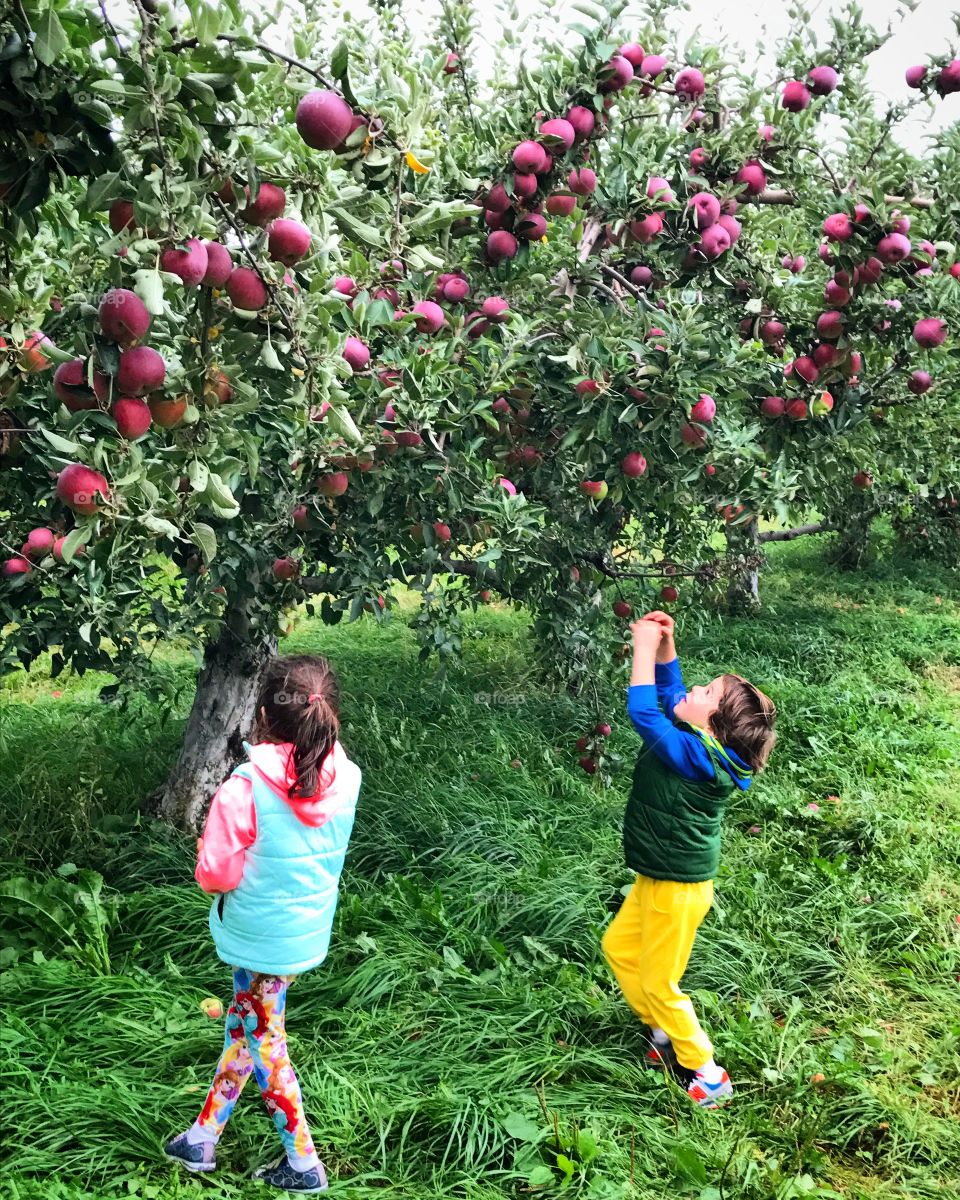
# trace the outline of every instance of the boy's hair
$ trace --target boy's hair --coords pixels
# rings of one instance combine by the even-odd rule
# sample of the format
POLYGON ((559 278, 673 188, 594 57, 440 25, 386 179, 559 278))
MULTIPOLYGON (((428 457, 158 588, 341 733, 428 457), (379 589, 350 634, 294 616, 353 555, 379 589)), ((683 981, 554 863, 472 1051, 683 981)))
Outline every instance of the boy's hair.
POLYGON ((294 747, 293 760, 296 779, 289 789, 289 799, 312 797, 319 789, 320 771, 339 734, 339 682, 330 664, 323 656, 295 655, 271 659, 264 670, 257 699, 255 739, 266 736, 277 742, 292 743, 294 747))
POLYGON ((725 674, 722 700, 709 722, 713 733, 722 744, 732 750, 755 772, 760 772, 765 766, 776 740, 774 726, 776 718, 776 707, 768 697, 743 677, 733 674, 725 674))

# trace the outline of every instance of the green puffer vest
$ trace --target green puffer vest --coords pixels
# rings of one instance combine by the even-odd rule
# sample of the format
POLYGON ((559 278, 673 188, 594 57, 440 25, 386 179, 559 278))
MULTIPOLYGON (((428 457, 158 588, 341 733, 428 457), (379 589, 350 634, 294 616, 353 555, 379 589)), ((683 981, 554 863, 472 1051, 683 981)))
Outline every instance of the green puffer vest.
POLYGON ((714 879, 719 866, 721 822, 725 805, 735 786, 709 743, 704 743, 715 769, 715 778, 704 781, 689 781, 673 771, 646 746, 639 755, 634 772, 633 784, 625 815, 623 840, 626 863, 631 870, 653 878, 693 883, 714 879))

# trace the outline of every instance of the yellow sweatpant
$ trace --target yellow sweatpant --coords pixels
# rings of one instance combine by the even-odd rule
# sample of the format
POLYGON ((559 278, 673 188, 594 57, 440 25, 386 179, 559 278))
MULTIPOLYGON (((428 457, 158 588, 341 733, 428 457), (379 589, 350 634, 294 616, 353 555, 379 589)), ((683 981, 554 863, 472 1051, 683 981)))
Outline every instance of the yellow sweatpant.
POLYGON ((697 931, 713 902, 713 881, 685 883, 637 875, 634 885, 602 938, 602 949, 630 1007, 648 1025, 660 1028, 668 1035, 681 1066, 697 1070, 712 1058, 713 1046, 701 1027, 689 998, 679 986, 689 960, 697 931))

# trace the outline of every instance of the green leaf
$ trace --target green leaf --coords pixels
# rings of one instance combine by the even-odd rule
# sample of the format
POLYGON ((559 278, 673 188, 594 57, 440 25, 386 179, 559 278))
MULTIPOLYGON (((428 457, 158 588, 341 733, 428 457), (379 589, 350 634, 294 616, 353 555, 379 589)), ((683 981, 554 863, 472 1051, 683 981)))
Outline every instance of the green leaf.
POLYGON ((331 59, 331 70, 340 85, 340 89, 347 102, 354 108, 360 107, 359 103, 352 90, 348 76, 349 62, 349 49, 345 40, 341 40, 334 49, 331 59))
POLYGON ((144 528, 151 532, 161 536, 169 537, 173 539, 178 539, 180 535, 180 531, 174 524, 167 520, 149 514, 141 517, 141 522, 144 528))
POLYGON ((36 28, 36 36, 33 47, 37 60, 46 66, 50 66, 69 48, 69 41, 61 23, 54 10, 52 3, 48 3, 46 10, 41 16, 36 28))
POLYGON ((54 449, 64 454, 75 455, 79 452, 80 448, 79 443, 64 438, 39 425, 39 430, 54 449))
POLYGON ((337 434, 357 446, 363 442, 363 436, 346 408, 341 405, 332 405, 326 416, 328 426, 337 434))
POLYGON ((370 245, 381 246, 384 240, 382 232, 378 229, 360 220, 351 214, 339 208, 327 210, 339 226, 345 226, 348 232, 370 245))
POLYGON ((209 565, 215 557, 217 552, 217 541, 215 531, 207 524, 198 522, 193 525, 191 532, 191 538, 200 551, 204 562, 209 565))
POLYGON ((181 80, 183 93, 210 107, 214 107, 218 101, 214 89, 195 75, 187 75, 181 80))
POLYGON ((87 211, 94 212, 99 211, 107 206, 107 202, 115 198, 120 178, 119 174, 115 172, 110 172, 95 178, 89 185, 84 199, 83 206, 87 211))
POLYGON ((93 81, 90 85, 92 90, 106 95, 121 96, 125 97, 128 93, 126 86, 119 81, 114 79, 105 78, 93 81))
POLYGON ((84 544, 84 540, 87 535, 87 530, 86 526, 79 526, 71 531, 65 538, 61 548, 61 556, 64 562, 71 563, 79 547, 84 544))
POLYGON ((202 493, 206 490, 209 479, 209 469, 206 464, 199 460, 195 459, 188 464, 187 471, 187 477, 194 491, 202 493))
POLYGON ((282 370, 283 366, 273 346, 271 341, 267 340, 263 344, 261 352, 261 360, 268 369, 277 370, 282 370))
POLYGON ((138 269, 134 275, 134 290, 152 316, 161 316, 165 310, 163 282, 159 269, 138 269))
POLYGON ((508 1135, 517 1140, 525 1142, 535 1142, 539 1140, 542 1131, 531 1120, 521 1113, 512 1112, 503 1119, 503 1126, 508 1135))

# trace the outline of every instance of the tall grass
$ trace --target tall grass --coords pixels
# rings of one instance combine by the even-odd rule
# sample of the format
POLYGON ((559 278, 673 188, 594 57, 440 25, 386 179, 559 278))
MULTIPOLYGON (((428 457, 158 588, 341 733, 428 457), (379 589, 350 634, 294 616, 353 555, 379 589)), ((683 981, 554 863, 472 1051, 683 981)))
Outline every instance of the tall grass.
MULTIPOLYGON (((471 622, 463 671, 439 689, 405 626, 304 627, 283 649, 330 653, 345 684, 346 743, 366 773, 360 813, 344 879, 334 947, 326 965, 295 983, 289 1009, 290 1043, 334 1192, 350 1197, 488 1198, 568 1191, 593 1198, 944 1197, 960 1178, 960 925, 960 616, 951 573, 891 559, 850 577, 828 573, 817 545, 778 547, 760 615, 735 621, 714 615, 680 642, 688 679, 735 667, 769 690, 782 713, 780 746, 759 787, 736 801, 727 822, 716 906, 698 941, 687 982, 739 1091, 723 1115, 699 1113, 674 1086, 642 1069, 639 1030, 613 986, 598 949, 601 932, 626 883, 618 834, 628 777, 607 793, 576 772, 572 741, 592 714, 531 676, 523 615, 496 607, 471 622)), ((194 1118, 219 1048, 220 1031, 197 1007, 206 994, 225 996, 229 977, 206 938, 206 900, 192 882, 192 840, 138 817, 139 801, 170 765, 188 702, 192 665, 170 654, 163 667, 184 679, 183 707, 171 717, 145 705, 125 716, 97 703, 97 680, 8 679, 0 696, 0 796, 9 852, 0 989, 7 1043, 3 1194, 28 1200, 261 1196, 244 1174, 279 1147, 251 1084, 221 1145, 215 1180, 182 1179, 158 1155, 159 1142, 194 1118), (89 870, 103 876, 106 890, 91 909, 89 870)), ((638 746, 622 715, 623 691, 618 685, 602 691, 616 749, 628 762, 638 746)))

